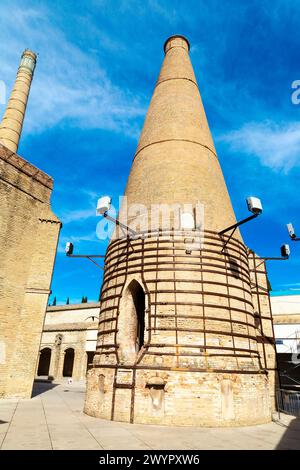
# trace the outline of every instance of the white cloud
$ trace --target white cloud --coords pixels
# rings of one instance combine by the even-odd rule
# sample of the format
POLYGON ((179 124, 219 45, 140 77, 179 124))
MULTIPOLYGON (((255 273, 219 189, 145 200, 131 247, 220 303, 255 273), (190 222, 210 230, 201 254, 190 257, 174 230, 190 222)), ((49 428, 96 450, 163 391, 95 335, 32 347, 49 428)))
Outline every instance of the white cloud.
POLYGON ((60 217, 63 224, 67 224, 73 222, 80 221, 84 221, 92 217, 96 216, 95 208, 93 209, 87 209, 71 210, 63 212, 60 217))
POLYGON ((140 98, 133 95, 130 90, 121 89, 112 82, 103 66, 98 62, 98 56, 91 51, 86 52, 77 47, 68 40, 64 32, 56 26, 56 22, 51 21, 51 13, 43 7, 36 9, 23 9, 17 6, 10 8, 0 3, 1 29, 0 33, 1 79, 5 81, 9 90, 11 90, 21 52, 28 47, 39 53, 37 67, 32 87, 28 110, 25 122, 25 132, 39 132, 58 124, 65 120, 74 125, 83 128, 97 128, 121 132, 132 137, 136 138, 138 129, 135 119, 144 115, 145 111, 140 98))
POLYGON ((300 165, 300 122, 294 122, 280 125, 270 121, 266 121, 261 123, 254 122, 248 123, 238 130, 232 131, 226 134, 219 136, 217 140, 229 144, 232 151, 243 153, 256 156, 260 160, 263 165, 278 171, 282 170, 287 173, 292 168, 300 165))
POLYGON ((78 236, 71 235, 69 236, 63 235, 65 236, 60 236, 57 252, 60 253, 65 253, 65 246, 67 242, 71 242, 75 245, 76 243, 77 252, 80 247, 81 242, 99 242, 99 239, 97 238, 96 231, 96 227, 95 230, 78 236))
POLYGON ((289 291, 290 290, 299 290, 300 286, 300 283, 298 282, 299 283, 295 282, 297 283, 282 284, 283 287, 290 287, 289 291))
MULTIPOLYGON (((76 191, 78 196, 80 194, 81 199, 85 198, 86 202, 83 208, 75 208, 77 209, 70 208, 66 209, 58 210, 59 217, 63 224, 66 225, 70 223, 79 221, 84 222, 93 217, 95 220, 95 226, 98 221, 96 217, 96 202, 99 195, 98 193, 89 189, 80 188, 76 191)), ((63 188, 62 193, 66 192, 66 188, 63 188)))

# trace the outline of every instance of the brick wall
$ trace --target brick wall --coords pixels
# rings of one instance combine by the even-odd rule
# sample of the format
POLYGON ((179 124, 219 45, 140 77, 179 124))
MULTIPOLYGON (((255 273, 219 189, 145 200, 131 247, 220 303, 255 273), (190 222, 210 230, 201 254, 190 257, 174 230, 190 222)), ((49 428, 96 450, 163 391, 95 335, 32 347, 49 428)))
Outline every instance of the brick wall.
POLYGON ((226 252, 222 254, 223 241, 217 233, 207 232, 203 235, 203 246, 189 254, 185 252, 184 236, 177 233, 163 234, 158 240, 150 238, 134 240, 129 243, 125 240, 111 242, 106 257, 97 348, 93 369, 88 372, 88 386, 85 411, 94 416, 122 421, 182 425, 222 426, 255 424, 270 421, 274 392, 274 346, 268 296, 265 272, 256 267, 255 275, 259 277, 259 294, 260 310, 257 310, 256 290, 250 277, 249 252, 240 240, 232 238, 226 248, 226 252), (129 316, 137 314, 128 307, 128 288, 133 280, 141 285, 145 293, 145 340, 140 350, 134 350, 134 343, 128 353, 128 346, 132 341, 133 322, 129 316), (261 321, 265 330, 262 336, 261 321), (257 325, 257 311, 260 319, 257 325))
POLYGON ((0 249, 1 253, 0 282, 0 307, 1 315, 0 340, 4 357, 0 361, 0 397, 30 397, 31 393, 44 318, 48 298, 59 231, 61 224, 50 208, 50 199, 53 183, 50 177, 17 155, 0 145, 0 249))

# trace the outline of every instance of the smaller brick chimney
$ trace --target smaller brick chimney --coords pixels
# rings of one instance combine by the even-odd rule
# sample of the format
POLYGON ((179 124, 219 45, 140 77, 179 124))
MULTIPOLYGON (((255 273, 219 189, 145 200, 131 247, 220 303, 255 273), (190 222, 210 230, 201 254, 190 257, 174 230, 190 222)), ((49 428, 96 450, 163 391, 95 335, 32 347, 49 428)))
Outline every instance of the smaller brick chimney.
POLYGON ((36 64, 37 57, 35 53, 27 49, 26 48, 22 55, 14 86, 10 98, 8 102, 7 107, 0 125, 0 143, 15 153, 17 152, 22 129, 27 103, 34 71, 36 64))

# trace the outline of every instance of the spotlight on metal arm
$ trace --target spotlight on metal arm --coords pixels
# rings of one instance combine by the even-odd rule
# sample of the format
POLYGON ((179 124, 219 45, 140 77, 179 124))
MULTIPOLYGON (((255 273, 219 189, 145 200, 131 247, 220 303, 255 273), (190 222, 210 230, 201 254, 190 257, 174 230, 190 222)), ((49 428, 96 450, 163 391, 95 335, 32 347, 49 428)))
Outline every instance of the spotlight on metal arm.
POLYGON ((290 248, 288 244, 283 244, 280 249, 281 255, 280 257, 259 257, 262 262, 256 266, 256 269, 263 264, 264 261, 273 260, 280 260, 278 261, 284 260, 288 260, 290 255, 290 248))
POLYGON ((252 214, 252 215, 226 228, 219 232, 219 235, 223 235, 227 232, 231 230, 232 231, 230 235, 224 244, 222 249, 221 252, 223 252, 227 244, 232 237, 237 228, 241 225, 246 223, 255 218, 262 213, 263 210, 261 202, 259 198, 255 197, 249 197, 246 199, 248 210, 253 213, 252 214))
POLYGON ((105 258, 105 255, 84 254, 75 255, 74 253, 73 255, 74 247, 73 243, 69 242, 67 242, 65 248, 65 252, 67 256, 67 257, 78 258, 84 258, 88 259, 92 262, 98 267, 103 270, 105 269, 97 263, 93 258, 105 258))
POLYGON ((287 226, 288 232, 290 237, 292 241, 300 241, 300 237, 297 237, 295 233, 294 228, 292 224, 293 223, 288 223, 287 226))
POLYGON ((98 200, 96 212, 97 215, 101 215, 121 227, 121 228, 127 235, 130 234, 134 237, 138 236, 136 232, 132 229, 119 221, 119 220, 112 217, 107 213, 109 210, 111 206, 111 197, 109 196, 104 196, 98 199, 98 200))
POLYGON ((288 244, 285 244, 280 247, 281 257, 264 257, 260 259, 267 260, 288 260, 290 255, 290 248, 288 244))

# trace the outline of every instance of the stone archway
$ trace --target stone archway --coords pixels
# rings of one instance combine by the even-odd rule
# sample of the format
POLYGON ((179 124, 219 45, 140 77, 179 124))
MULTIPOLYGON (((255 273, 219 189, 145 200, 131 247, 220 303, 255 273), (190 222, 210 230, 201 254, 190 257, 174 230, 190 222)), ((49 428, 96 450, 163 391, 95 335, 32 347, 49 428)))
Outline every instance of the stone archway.
POLYGON ((73 369, 74 363, 75 352, 73 348, 69 348, 65 350, 64 355, 63 373, 63 377, 72 377, 73 373, 73 369))
POLYGON ((43 348, 40 352, 39 363, 38 367, 37 376, 49 376, 49 372, 51 359, 51 352, 52 354, 51 348, 43 348))

